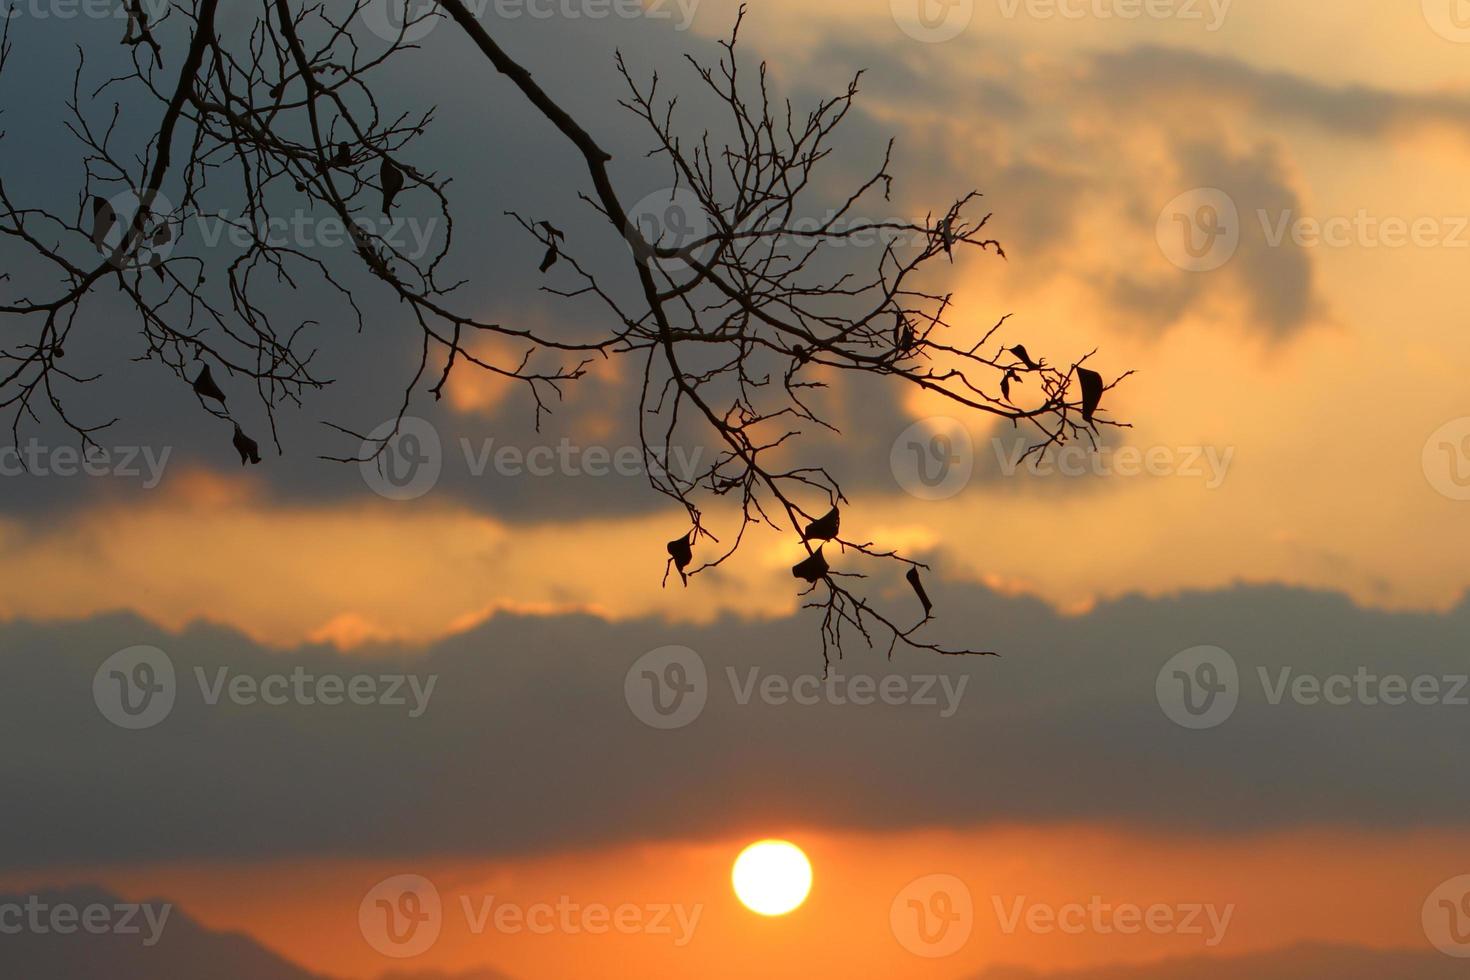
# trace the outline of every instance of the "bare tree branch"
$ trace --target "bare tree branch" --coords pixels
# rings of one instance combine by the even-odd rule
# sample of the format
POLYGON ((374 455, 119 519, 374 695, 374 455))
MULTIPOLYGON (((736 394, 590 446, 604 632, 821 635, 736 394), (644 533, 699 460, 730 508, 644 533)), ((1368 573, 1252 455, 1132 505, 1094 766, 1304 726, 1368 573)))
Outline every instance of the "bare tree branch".
MULTIPOLYGON (((1 298, 0 409, 10 414, 12 434, 45 407, 87 442, 111 422, 74 419, 64 406, 66 391, 91 381, 60 366, 73 329, 108 281, 135 314, 144 354, 194 390, 202 409, 233 426, 243 462, 255 455, 237 420, 237 390, 248 384, 268 420, 278 451, 277 411, 330 382, 312 369, 319 323, 275 324, 267 314, 269 289, 323 284, 362 329, 363 314, 342 270, 264 232, 285 207, 326 209, 351 231, 355 266, 402 306, 421 337, 418 360, 397 409, 400 422, 418 393, 440 398, 454 370, 480 369, 521 384, 534 402, 537 422, 596 359, 633 356, 642 366, 637 422, 651 488, 682 506, 689 523, 666 549, 683 582, 731 559, 757 524, 796 537, 808 556, 792 570, 809 605, 820 610, 824 658, 842 655, 846 636, 944 654, 966 654, 920 636, 932 613, 916 560, 842 530, 843 489, 825 469, 801 461, 808 435, 837 430, 821 416, 819 393, 840 372, 877 376, 1031 431, 1034 454, 1118 423, 1095 414, 1098 397, 1128 375, 1101 382, 1083 358, 1055 367, 1002 340, 1003 316, 972 343, 954 341, 950 296, 925 285, 923 273, 967 249, 1004 257, 973 192, 923 219, 866 219, 869 208, 890 208, 892 142, 868 177, 833 199, 829 174, 835 135, 855 105, 861 76, 805 112, 772 97, 765 63, 750 76, 737 54, 744 8, 713 64, 686 58, 699 95, 720 108, 717 125, 686 135, 656 76, 641 80, 618 54, 623 108, 646 133, 686 226, 678 236, 629 204, 610 170, 614 158, 503 49, 461 0, 437 0, 440 9, 580 155, 592 189, 580 199, 630 245, 623 271, 637 286, 634 300, 545 216, 510 215, 543 250, 548 292, 602 308, 611 328, 590 340, 541 327, 486 322, 456 306, 454 294, 465 282, 442 280, 454 233, 446 179, 414 165, 414 142, 433 121, 435 109, 394 114, 380 105, 376 76, 408 43, 409 22, 381 51, 364 51, 349 28, 367 0, 333 16, 325 4, 265 0, 247 36, 224 40, 215 29, 218 0, 171 8, 187 25, 188 47, 170 77, 169 36, 132 0, 127 38, 133 70, 83 95, 80 51, 66 121, 81 146, 85 181, 75 219, 15 204, 0 178, 0 232, 56 274, 47 294, 1 298), (224 219, 245 245, 221 271, 172 250, 207 189, 237 196, 239 217, 224 219), (446 233, 430 255, 409 254, 371 221, 402 194, 433 201, 446 233), (868 566, 903 568, 923 611, 912 626, 879 609, 858 589, 868 566), (116 145, 123 98, 133 118, 151 101, 163 110, 141 159, 128 160, 116 145), (667 455, 680 431, 718 443, 715 459, 695 473, 677 473, 667 455), (484 355, 477 336, 497 336, 519 352, 503 363, 484 355), (1040 404, 1023 409, 1010 400, 1012 384, 1040 392, 1040 404), (715 501, 734 517, 734 530, 715 534, 715 501), (807 210, 825 197, 834 202, 813 221, 807 210)), ((333 458, 358 461, 381 452, 393 435, 333 458)), ((0 73, 9 51, 9 22, 0 45, 0 73)))

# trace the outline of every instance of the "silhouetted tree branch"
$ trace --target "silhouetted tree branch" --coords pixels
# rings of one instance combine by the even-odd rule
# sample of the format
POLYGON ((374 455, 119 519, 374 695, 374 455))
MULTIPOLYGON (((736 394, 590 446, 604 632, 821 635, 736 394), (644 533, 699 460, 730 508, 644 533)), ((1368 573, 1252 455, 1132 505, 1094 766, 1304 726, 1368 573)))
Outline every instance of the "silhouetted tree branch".
MULTIPOLYGON (((324 283, 361 330, 363 313, 341 269, 264 231, 285 210, 326 209, 350 229, 357 262, 404 311, 421 335, 418 362, 397 410, 399 420, 421 391, 439 397, 454 370, 480 369, 520 383, 541 413, 596 359, 633 356, 643 365, 637 416, 650 485, 682 506, 689 524, 667 551, 682 580, 728 561, 756 524, 799 538, 808 557, 792 570, 822 617, 823 656, 841 655, 846 632, 939 653, 964 654, 918 636, 931 614, 915 560, 842 530, 843 490, 825 469, 801 463, 801 436, 813 430, 836 431, 813 402, 828 377, 843 371, 884 377, 1035 431, 1034 453, 1115 423, 1093 415, 1105 384, 1079 361, 1061 369, 1002 343, 1003 317, 971 345, 951 342, 950 297, 918 282, 921 271, 965 248, 1004 255, 972 193, 922 220, 866 220, 859 215, 891 194, 891 141, 877 167, 813 224, 802 206, 831 192, 821 169, 858 93, 859 77, 806 112, 771 97, 765 64, 749 77, 737 54, 740 19, 712 65, 688 57, 693 79, 724 117, 695 136, 682 133, 659 78, 639 79, 620 54, 615 64, 626 92, 620 104, 645 131, 674 191, 690 203, 693 235, 674 241, 641 227, 609 169, 613 157, 502 48, 460 0, 439 0, 438 7, 582 157, 592 189, 580 197, 627 241, 626 282, 612 282, 544 215, 511 215, 543 252, 549 292, 598 304, 609 317, 609 331, 590 340, 544 328, 487 322, 456 306, 453 293, 465 283, 443 278, 454 232, 446 179, 415 165, 414 145, 436 111, 402 112, 381 105, 375 78, 406 43, 411 24, 379 50, 365 51, 350 28, 367 0, 332 15, 327 4, 265 0, 247 36, 222 39, 214 24, 220 0, 198 0, 169 8, 185 25, 152 24, 134 1, 127 35, 133 70, 84 95, 81 51, 68 105, 68 126, 81 144, 85 179, 75 218, 17 205, 0 179, 0 231, 56 272, 49 290, 0 279, 18 296, 5 296, 0 408, 10 413, 12 434, 47 408, 88 443, 107 422, 72 418, 64 404, 66 390, 94 379, 68 372, 62 362, 101 286, 111 283, 136 317, 143 353, 196 392, 201 408, 236 427, 235 444, 246 461, 232 398, 242 383, 252 386, 280 449, 275 413, 328 382, 313 371, 312 320, 281 326, 266 314, 269 290, 324 283), (238 197, 234 230, 246 244, 219 270, 171 247, 199 210, 204 189, 238 197), (399 196, 433 203, 447 232, 431 255, 410 254, 361 218, 391 209, 399 196), (905 567, 924 614, 907 627, 856 591, 862 566, 874 561, 905 567), (666 456, 681 425, 718 442, 719 454, 696 474, 677 474, 666 456), (158 120, 141 158, 128 159, 115 138, 124 98, 133 117, 157 107, 158 120), (478 336, 496 336, 526 349, 504 364, 478 353, 478 336), (728 501, 737 527, 719 539, 706 512, 712 501, 728 501), (1040 404, 1023 410, 1010 400, 1012 383, 1041 392, 1040 404), (168 39, 181 32, 189 41, 175 69, 168 39), (115 200, 136 196, 132 217, 120 220, 115 200)), ((0 45, 0 73, 9 50, 9 22, 0 45)))

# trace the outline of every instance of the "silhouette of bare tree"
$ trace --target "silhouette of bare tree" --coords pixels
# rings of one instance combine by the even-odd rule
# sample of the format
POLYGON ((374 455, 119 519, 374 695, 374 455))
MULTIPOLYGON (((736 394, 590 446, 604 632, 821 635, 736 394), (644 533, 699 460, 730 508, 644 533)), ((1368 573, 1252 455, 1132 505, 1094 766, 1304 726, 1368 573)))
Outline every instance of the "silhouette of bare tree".
MULTIPOLYGON (((144 354, 195 390, 202 409, 231 424, 241 460, 260 461, 255 444, 225 407, 232 385, 253 386, 278 451, 277 411, 327 382, 313 372, 312 322, 272 323, 257 295, 270 283, 322 282, 362 328, 359 301, 326 260, 264 231, 280 209, 328 209, 351 231, 357 263, 405 308, 422 337, 418 363, 397 410, 400 421, 415 394, 441 395, 452 372, 469 366, 519 383, 534 401, 536 418, 597 359, 632 356, 643 365, 637 419, 651 486, 681 505, 690 523, 666 548, 683 581, 730 559, 755 524, 794 534, 808 554, 793 570, 822 617, 823 656, 842 655, 844 631, 938 653, 965 654, 918 637, 932 609, 914 559, 838 531, 843 491, 827 471, 796 459, 803 433, 835 429, 811 404, 835 371, 877 376, 948 399, 955 406, 1035 429, 1034 453, 1117 423, 1094 415, 1110 383, 1078 362, 1062 370, 1000 341, 1004 316, 969 345, 949 341, 951 297, 918 285, 918 272, 966 247, 1003 256, 972 193, 919 221, 870 221, 857 218, 865 204, 892 191, 891 140, 876 167, 816 223, 797 221, 804 201, 831 187, 818 171, 833 153, 832 137, 854 106, 860 75, 804 113, 771 96, 765 64, 751 76, 737 54, 742 12, 713 65, 688 57, 695 84, 722 109, 722 127, 682 137, 657 76, 641 81, 619 54, 624 106, 645 129, 675 188, 694 203, 694 236, 674 243, 641 227, 610 172, 611 155, 497 43, 461 0, 441 0, 421 16, 447 16, 581 156, 592 188, 579 195, 629 243, 624 271, 636 285, 606 283, 563 232, 542 217, 511 215, 542 252, 548 291, 605 308, 610 329, 588 341, 549 328, 487 322, 458 307, 443 268, 454 235, 446 179, 412 162, 414 144, 436 113, 389 110, 377 80, 417 24, 410 18, 379 50, 366 50, 351 27, 369 0, 346 6, 267 0, 247 33, 224 38, 215 25, 220 0, 194 0, 169 6, 167 32, 131 0, 128 36, 133 70, 84 95, 80 54, 68 106, 68 125, 81 144, 85 181, 75 219, 16 204, 0 179, 0 231, 55 271, 57 285, 40 296, 5 297, 0 407, 11 415, 12 434, 47 408, 86 442, 113 421, 83 422, 66 408, 66 390, 94 379, 67 371, 63 358, 88 298, 111 282, 136 314, 144 354), (169 247, 198 209, 205 184, 237 193, 243 204, 233 231, 247 243, 222 270, 169 247), (415 255, 354 218, 411 199, 432 202, 449 232, 429 255, 415 255), (923 607, 918 623, 906 627, 849 586, 869 559, 899 564, 923 607), (721 448, 697 473, 677 475, 664 457, 680 424, 695 426, 721 448), (140 159, 114 146, 121 102, 135 118, 161 105, 161 116, 140 159), (525 347, 524 356, 499 364, 472 341, 487 334, 525 347), (704 510, 720 499, 731 501, 736 529, 719 541, 704 510), (882 248, 844 251, 836 273, 826 269, 837 247, 877 236, 882 248), (1032 383, 1037 406, 1021 409, 1010 400, 1012 383, 1032 383), (131 221, 119 217, 114 202, 121 192, 137 197, 131 221), (171 38, 188 42, 172 70, 171 38), (870 256, 872 268, 854 269, 847 256, 870 256), (830 543, 847 559, 833 569, 830 543)), ((8 21, 0 48, 1 73, 11 44, 8 21)), ((392 434, 367 445, 380 453, 392 434)))

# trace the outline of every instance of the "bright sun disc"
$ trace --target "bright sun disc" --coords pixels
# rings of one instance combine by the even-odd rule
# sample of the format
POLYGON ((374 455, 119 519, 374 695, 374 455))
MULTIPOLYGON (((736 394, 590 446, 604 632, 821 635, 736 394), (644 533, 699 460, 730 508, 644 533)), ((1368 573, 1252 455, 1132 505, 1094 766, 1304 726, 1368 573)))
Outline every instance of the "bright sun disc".
POLYGON ((778 840, 763 840, 747 846, 736 859, 732 872, 732 884, 737 897, 750 910, 765 916, 777 916, 789 913, 801 905, 809 893, 812 881, 812 868, 806 856, 795 844, 778 840))

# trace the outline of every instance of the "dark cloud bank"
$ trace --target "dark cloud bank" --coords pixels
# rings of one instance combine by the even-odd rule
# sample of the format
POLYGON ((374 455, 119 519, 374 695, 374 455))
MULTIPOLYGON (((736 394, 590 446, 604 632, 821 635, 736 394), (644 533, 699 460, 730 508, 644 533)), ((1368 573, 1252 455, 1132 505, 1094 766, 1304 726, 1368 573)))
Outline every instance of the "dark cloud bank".
POLYGON ((1304 704, 1288 693, 1273 706, 1270 691, 1284 677, 1369 674, 1443 678, 1465 673, 1466 605, 1443 616, 1364 612, 1339 596, 1278 588, 1248 588, 1162 600, 1126 599, 1079 618, 1059 618, 1040 603, 957 586, 934 589, 945 632, 1004 652, 999 660, 856 654, 832 667, 843 685, 855 675, 900 675, 921 704, 781 703, 744 687, 823 672, 812 620, 718 623, 708 628, 574 618, 503 617, 414 654, 380 649, 373 660, 312 648, 272 654, 231 631, 199 625, 177 636, 125 615, 62 625, 11 624, 1 627, 0 776, 9 792, 0 822, 0 863, 10 867, 211 857, 513 854, 650 839, 698 838, 776 822, 874 830, 1011 821, 1100 820, 1157 832, 1250 832, 1317 824, 1384 828, 1463 827, 1470 795, 1447 747, 1462 742, 1470 708, 1448 704, 1304 704), (298 667, 310 675, 409 673, 438 680, 420 716, 405 684, 403 706, 208 703, 199 682, 292 673, 298 667), (179 677, 175 708, 157 727, 127 732, 105 719, 93 699, 93 676, 108 655, 139 643, 166 650, 179 677), (1156 677, 1175 653, 1202 644, 1222 646, 1240 666, 1239 707, 1220 727, 1192 732, 1169 721, 1157 700, 1156 677), (698 651, 709 676, 707 705, 691 724, 669 732, 644 725, 625 700, 624 678, 641 655, 672 643, 698 651))

